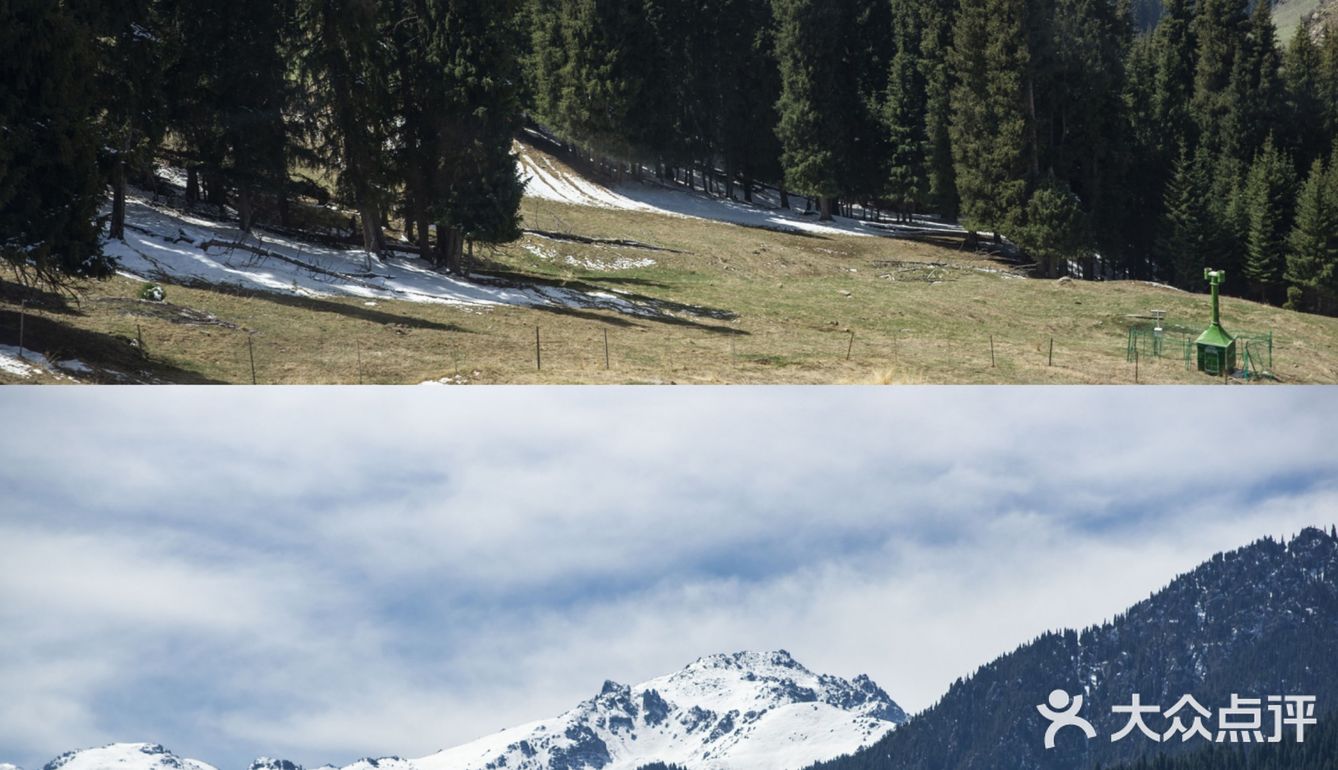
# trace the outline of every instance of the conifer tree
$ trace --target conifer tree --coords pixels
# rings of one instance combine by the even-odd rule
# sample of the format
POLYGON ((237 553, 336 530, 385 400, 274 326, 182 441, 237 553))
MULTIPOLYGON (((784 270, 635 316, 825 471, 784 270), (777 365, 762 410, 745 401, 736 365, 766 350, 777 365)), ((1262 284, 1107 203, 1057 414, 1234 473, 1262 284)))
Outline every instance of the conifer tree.
POLYGON ((1295 222, 1289 236, 1284 278, 1288 285, 1288 306, 1294 309, 1324 311, 1328 303, 1327 290, 1334 282, 1333 274, 1338 268, 1338 201, 1331 197, 1331 178, 1334 174, 1332 169, 1326 170, 1322 159, 1317 158, 1312 164, 1297 201, 1295 222))
POLYGON ((842 160, 839 143, 842 127, 837 109, 843 77, 847 76, 841 57, 843 28, 842 3, 825 0, 774 0, 773 7, 777 24, 776 46, 781 78, 781 96, 778 103, 779 121, 777 131, 782 147, 782 163, 787 187, 820 197, 820 219, 831 220, 834 201, 842 192, 842 160))
POLYGON ((1321 78, 1321 52, 1306 28, 1302 25, 1293 37, 1285 53, 1283 77, 1284 81, 1285 105, 1282 133, 1282 144, 1292 150, 1299 168, 1307 168, 1316 159, 1322 158, 1327 149, 1326 117, 1321 78))
POLYGON ((722 0, 718 4, 721 32, 716 62, 721 71, 719 101, 721 105, 718 145, 725 162, 728 178, 740 177, 745 200, 752 201, 753 181, 760 179, 779 180, 779 144, 774 131, 777 122, 776 103, 779 98, 780 84, 774 52, 770 0, 722 0))
POLYGON ((1030 197, 1014 239, 1039 265, 1043 276, 1050 278, 1057 277, 1060 267, 1069 261, 1084 258, 1090 251, 1090 236, 1088 224, 1077 197, 1060 182, 1051 177, 1042 182, 1030 197))
POLYGON ((1184 289, 1197 288, 1201 285, 1204 267, 1220 267, 1218 224, 1209 205, 1210 185, 1210 172, 1206 150, 1192 156, 1182 147, 1165 192, 1160 232, 1157 242, 1157 262, 1174 285, 1184 289))
POLYGON ((1027 98, 1023 81, 1031 61, 1027 45, 1025 0, 989 0, 962 4, 956 20, 952 58, 956 81, 952 96, 952 145, 963 223, 972 230, 991 230, 997 234, 1019 219, 1027 191, 1027 98))
POLYGON ((1192 141, 1193 125, 1189 111, 1191 100, 1195 93, 1195 40, 1193 32, 1193 0, 1167 0, 1163 15, 1152 35, 1151 42, 1155 64, 1155 83, 1152 102, 1152 117, 1160 140, 1157 148, 1159 159, 1165 161, 1164 168, 1169 166, 1181 148, 1192 141))
POLYGON ((431 116, 437 147, 427 212, 437 225, 439 258, 451 272, 462 272, 465 241, 502 242, 513 240, 520 235, 518 212, 523 189, 512 150, 512 137, 520 125, 517 3, 492 0, 427 0, 429 25, 429 58, 443 99, 431 116))
POLYGON ((1196 48, 1194 89, 1191 108, 1200 141, 1206 144, 1213 153, 1226 152, 1238 158, 1242 150, 1229 122, 1232 105, 1232 76, 1242 52, 1247 29, 1246 0, 1199 0, 1196 4, 1193 32, 1196 48))
POLYGON ((1245 275, 1265 301, 1276 300, 1283 276, 1287 246, 1296 196, 1296 185, 1291 163, 1275 145, 1270 135, 1251 165, 1244 192, 1247 219, 1245 275))
MULTIPOLYGON (((1128 203, 1118 191, 1124 158, 1123 149, 1130 140, 1123 114, 1122 90, 1126 75, 1124 65, 1132 39, 1132 20, 1121 14, 1120 6, 1107 0, 1056 0, 1052 21, 1051 60, 1045 103, 1049 106, 1045 124, 1051 128, 1040 149, 1044 172, 1056 178, 1080 200, 1094 239, 1111 261, 1123 260, 1128 254, 1123 209, 1128 203)), ((1090 264, 1083 274, 1091 276, 1090 264)))
POLYGON ((1321 103, 1326 107, 1324 124, 1326 136, 1338 136, 1338 32, 1331 30, 1320 40, 1320 58, 1319 91, 1321 103))
POLYGON ((175 158, 185 167, 187 174, 186 197, 190 205, 203 199, 220 207, 227 202, 223 173, 227 152, 219 107, 215 96, 224 90, 218 82, 228 54, 227 39, 214 31, 226 27, 227 4, 213 0, 160 0, 160 14, 166 30, 171 66, 164 84, 169 125, 180 145, 175 158))
POLYGON ((1276 136, 1282 127, 1280 123, 1285 98, 1281 80, 1281 55, 1278 49, 1269 0, 1259 0, 1249 17, 1232 72, 1229 103, 1226 116, 1227 141, 1223 149, 1243 158, 1252 157, 1270 134, 1276 136))
POLYGON ((96 161, 100 141, 93 118, 95 102, 91 32, 61 4, 45 0, 10 0, 0 4, 0 49, 7 52, 0 60, 0 140, 0 256, 25 278, 58 283, 64 275, 107 275, 112 265, 102 256, 97 211, 104 192, 96 161))
POLYGON ((227 53, 216 63, 214 107, 218 112, 222 138, 227 154, 224 176, 237 193, 237 206, 241 230, 250 232, 255 221, 257 196, 263 192, 282 197, 287 181, 288 126, 284 119, 290 103, 285 48, 292 20, 292 3, 287 0, 232 0, 221 17, 227 20, 227 26, 210 32, 227 40, 227 53))
POLYGON ((382 252, 385 243, 380 222, 389 200, 389 155, 387 151, 391 99, 388 76, 388 48, 382 44, 384 16, 375 0, 300 0, 298 18, 302 35, 300 68, 309 100, 305 106, 305 127, 325 163, 339 171, 339 186, 344 197, 358 209, 364 247, 370 254, 382 252))
POLYGON ((97 109, 101 131, 104 137, 101 164, 113 191, 108 231, 111 238, 123 240, 128 176, 132 171, 145 171, 165 131, 167 118, 164 106, 166 73, 170 65, 165 26, 156 0, 110 0, 99 2, 84 0, 70 4, 75 13, 91 31, 95 41, 97 109))
POLYGON ((920 68, 925 87, 925 121, 927 192, 929 204, 942 216, 954 218, 958 215, 959 203, 951 141, 951 96, 955 82, 950 57, 957 4, 949 0, 924 0, 916 5, 921 15, 921 45, 920 68))
POLYGON ((638 4, 617 0, 559 0, 556 7, 563 49, 557 101, 552 107, 553 118, 563 134, 581 144, 625 159, 633 153, 632 126, 636 120, 636 108, 647 94, 645 79, 647 65, 645 59, 654 48, 648 37, 649 28, 638 4))
POLYGON ((887 196, 899 204, 903 218, 908 220, 914 217, 929 196, 928 139, 926 134, 927 90, 924 70, 920 65, 922 41, 925 31, 918 1, 910 0, 892 0, 892 37, 894 46, 883 113, 890 148, 887 196))

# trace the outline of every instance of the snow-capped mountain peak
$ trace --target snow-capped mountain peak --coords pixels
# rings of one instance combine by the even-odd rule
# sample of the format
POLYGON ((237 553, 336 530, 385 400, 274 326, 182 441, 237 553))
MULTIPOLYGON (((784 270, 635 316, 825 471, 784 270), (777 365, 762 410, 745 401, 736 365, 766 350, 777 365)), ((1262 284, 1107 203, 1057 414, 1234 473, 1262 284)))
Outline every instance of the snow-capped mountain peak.
POLYGON ((217 770, 212 765, 193 759, 179 757, 159 744, 147 743, 117 743, 100 747, 68 752, 46 764, 43 770, 217 770))
POLYGON ((867 675, 850 680, 811 672, 784 650, 769 652, 743 652, 702 657, 682 670, 632 686, 607 680, 596 695, 557 717, 513 728, 412 762, 421 770, 630 770, 658 761, 711 770, 799 767, 857 749, 878 739, 905 720, 905 713, 867 675))

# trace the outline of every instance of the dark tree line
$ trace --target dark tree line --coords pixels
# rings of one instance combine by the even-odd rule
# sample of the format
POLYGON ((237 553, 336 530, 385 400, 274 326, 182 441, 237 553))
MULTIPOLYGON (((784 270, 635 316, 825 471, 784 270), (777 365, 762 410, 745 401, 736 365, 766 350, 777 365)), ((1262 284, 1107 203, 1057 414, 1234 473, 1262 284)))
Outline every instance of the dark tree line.
POLYGON ((384 226, 396 217, 423 254, 458 270, 468 243, 516 238, 521 190, 510 145, 525 115, 620 173, 651 174, 750 201, 760 182, 805 195, 821 217, 891 212, 903 220, 934 213, 1020 247, 1050 277, 1076 266, 1085 277, 1133 276, 1200 290, 1204 266, 1229 270, 1228 290, 1310 311, 1338 311, 1338 33, 1303 30, 1280 45, 1266 3, 1241 0, 342 0, 1 0, 0 36, 5 36, 0 97, 0 248, 11 262, 41 272, 103 273, 97 212, 106 210, 110 237, 123 234, 126 186, 164 158, 186 170, 189 200, 235 208, 240 227, 289 218, 292 200, 330 190, 356 217, 367 251, 384 249, 384 226))
POLYGON ((1338 761, 1338 730, 1334 729, 1334 720, 1331 716, 1317 726, 1308 728, 1303 742, 1296 742, 1289 737, 1284 742, 1259 745, 1246 745, 1232 744, 1211 746, 1185 755, 1174 756, 1162 755, 1142 759, 1136 762, 1115 767, 1110 770, 1331 770, 1338 761))
POLYGON ((287 225, 293 201, 304 195, 325 199, 327 187, 357 215, 363 245, 370 254, 385 250, 384 226, 399 215, 422 253, 452 270, 460 270, 466 242, 500 242, 518 237, 521 192, 511 143, 522 117, 521 27, 519 2, 490 0, 7 0, 0 2, 2 46, 0 105, 0 219, 3 254, 10 263, 41 276, 106 273, 110 267, 101 256, 99 229, 112 238, 124 237, 127 187, 131 180, 151 181, 156 164, 165 160, 186 170, 186 202, 232 208, 243 232, 263 220, 287 225))
POLYGON ((643 166, 686 181, 719 178, 723 195, 761 179, 817 199, 820 217, 852 213, 851 204, 908 218, 931 212, 1016 243, 1051 277, 1077 264, 1085 277, 1128 276, 1201 290, 1205 265, 1230 271, 1229 291, 1309 310, 1338 309, 1338 242, 1333 235, 1338 206, 1335 138, 1338 134, 1338 34, 1314 35, 1303 29, 1283 47, 1276 38, 1268 3, 1230 0, 736 0, 721 3, 657 0, 531 0, 528 68, 534 115, 564 138, 637 174, 643 166))

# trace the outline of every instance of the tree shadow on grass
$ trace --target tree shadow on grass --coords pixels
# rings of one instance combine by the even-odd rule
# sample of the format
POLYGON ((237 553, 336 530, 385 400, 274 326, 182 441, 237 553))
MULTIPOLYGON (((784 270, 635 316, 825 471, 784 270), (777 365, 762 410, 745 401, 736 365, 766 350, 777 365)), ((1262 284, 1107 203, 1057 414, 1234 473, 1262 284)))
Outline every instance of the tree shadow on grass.
POLYGON ((535 305, 531 309, 558 315, 609 325, 619 328, 643 328, 650 324, 660 324, 687 327, 714 334, 733 336, 749 336, 749 332, 728 326, 710 324, 666 314, 640 316, 623 313, 610 309, 604 309, 602 313, 595 310, 556 305, 535 305))
MULTIPOLYGON (((83 381, 101 384, 138 384, 157 383, 200 384, 226 384, 193 371, 167 363, 152 355, 152 350, 146 356, 131 338, 74 327, 46 315, 29 313, 23 320, 23 345, 25 350, 40 353, 59 369, 57 362, 74 359, 91 368, 91 372, 65 372, 83 381)), ((19 341, 19 313, 11 309, 0 310, 0 344, 17 345, 19 341)))
MULTIPOLYGON (((250 299, 257 299, 302 310, 337 314, 354 319, 381 325, 461 333, 474 333, 473 330, 450 323, 445 323, 413 316, 388 312, 365 306, 331 301, 319 298, 297 296, 275 292, 254 291, 217 284, 209 284, 203 287, 209 290, 250 299)), ((379 306, 385 300, 376 300, 379 306)))
MULTIPOLYGON (((743 335, 748 333, 731 327, 711 323, 707 321, 732 321, 738 318, 738 314, 728 310, 687 304, 639 294, 619 292, 615 301, 629 304, 634 310, 603 303, 592 298, 588 303, 573 305, 537 305, 532 307, 553 313, 571 315, 623 326, 636 325, 630 319, 695 328, 713 333, 729 335, 743 335), (619 315, 612 318, 588 312, 592 310, 602 310, 619 315), (627 321, 614 321, 618 317, 624 317, 627 321)), ((478 273, 474 278, 495 285, 518 289, 544 287, 571 292, 576 301, 595 292, 608 292, 607 286, 580 280, 555 280, 499 270, 478 273)))
POLYGON ((17 282, 0 278, 0 301, 8 302, 17 305, 25 302, 30 309, 65 315, 84 315, 83 311, 79 308, 77 296, 33 286, 27 286, 17 282))

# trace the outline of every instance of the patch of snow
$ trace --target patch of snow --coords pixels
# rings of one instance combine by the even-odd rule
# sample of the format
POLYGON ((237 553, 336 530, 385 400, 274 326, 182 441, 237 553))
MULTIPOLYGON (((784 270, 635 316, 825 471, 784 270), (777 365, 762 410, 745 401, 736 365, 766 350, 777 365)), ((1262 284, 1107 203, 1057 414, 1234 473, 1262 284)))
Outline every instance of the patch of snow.
POLYGON ((0 370, 25 379, 42 374, 52 375, 60 379, 73 379, 62 374, 58 368, 44 355, 25 348, 21 351, 17 346, 0 345, 0 370))
POLYGON ((655 208, 625 197, 610 189, 573 173, 559 169, 548 154, 527 151, 521 148, 518 161, 522 175, 526 180, 526 193, 529 197, 591 207, 628 210, 655 211, 655 208))
POLYGON ((480 283, 437 272, 419 259, 397 256, 370 259, 366 251, 316 245, 261 230, 245 235, 236 226, 155 206, 140 196, 128 197, 126 241, 107 240, 104 252, 117 260, 121 274, 145 280, 172 279, 307 297, 342 296, 364 298, 369 306, 377 300, 397 300, 484 308, 503 305, 599 308, 637 315, 657 315, 655 308, 606 294, 551 287, 513 287, 480 283))
POLYGON ((87 375, 93 372, 92 368, 78 359, 57 360, 56 365, 59 369, 76 374, 87 375))
POLYGON ((96 748, 70 752, 60 756, 47 765, 45 770, 218 770, 211 765, 194 759, 179 757, 158 744, 140 743, 119 743, 96 748))
POLYGON ((517 144, 518 161, 522 177, 526 179, 526 195, 533 198, 599 208, 642 211, 785 231, 829 235, 882 236, 911 234, 928 231, 964 233, 960 226, 928 220, 918 221, 913 225, 874 223, 838 217, 830 222, 819 222, 816 214, 780 206, 778 193, 763 190, 755 194, 753 203, 716 197, 648 180, 644 182, 629 181, 614 187, 607 187, 573 172, 559 168, 546 153, 517 144))
POLYGON ((556 262, 593 271, 604 272, 612 272, 650 267, 656 265, 656 260, 648 257, 636 258, 618 256, 610 261, 567 255, 559 255, 556 251, 531 243, 527 243, 522 246, 528 252, 545 261, 556 262))
POLYGON ((178 189, 185 190, 187 183, 187 175, 185 171, 179 168, 167 165, 158 165, 155 170, 155 174, 157 178, 178 189))

